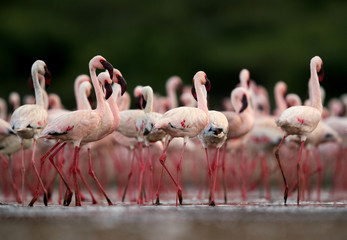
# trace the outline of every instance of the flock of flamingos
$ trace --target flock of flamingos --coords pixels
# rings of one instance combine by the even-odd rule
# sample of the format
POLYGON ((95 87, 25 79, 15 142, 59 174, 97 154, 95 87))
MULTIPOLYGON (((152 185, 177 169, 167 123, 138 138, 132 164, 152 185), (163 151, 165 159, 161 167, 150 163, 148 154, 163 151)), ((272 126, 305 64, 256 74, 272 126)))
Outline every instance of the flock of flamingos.
POLYGON ((286 84, 281 81, 274 86, 275 110, 271 113, 267 90, 250 78, 249 70, 243 69, 240 73, 240 82, 235 88, 231 87, 231 96, 223 102, 224 111, 215 111, 208 108, 208 94, 213 83, 202 70, 193 75, 193 87, 183 86, 179 76, 170 77, 166 83, 167 97, 154 94, 150 86, 137 86, 134 91, 138 109, 130 109, 130 96, 126 89, 127 84, 120 71, 114 68, 104 57, 97 55, 89 61, 89 75, 83 74, 77 77, 74 84, 77 110, 72 111, 64 109, 57 94, 47 94, 46 87, 51 77, 46 65, 42 60, 35 61, 31 67, 32 86, 36 97, 26 99, 22 106, 18 94, 12 93, 9 97, 9 105, 13 106, 14 111, 7 115, 7 102, 2 98, 0 102, 0 159, 0 182, 2 201, 32 206, 40 198, 46 206, 50 203, 68 206, 74 197, 75 205, 96 204, 104 198, 109 205, 123 201, 140 204, 161 204, 176 199, 176 205, 182 204, 186 196, 212 206, 229 202, 246 201, 249 197, 269 200, 281 200, 281 194, 271 189, 283 191, 284 204, 287 205, 287 198, 296 197, 296 202, 313 200, 318 202, 338 199, 347 187, 345 148, 347 141, 347 121, 346 117, 347 95, 332 99, 327 107, 323 106, 325 90, 319 85, 323 78, 323 63, 320 57, 314 56, 308 65, 311 69, 308 81, 308 99, 303 102, 295 93, 288 94, 286 84), (94 91, 97 105, 91 102, 94 91), (330 190, 323 193, 321 198, 321 187, 330 190))

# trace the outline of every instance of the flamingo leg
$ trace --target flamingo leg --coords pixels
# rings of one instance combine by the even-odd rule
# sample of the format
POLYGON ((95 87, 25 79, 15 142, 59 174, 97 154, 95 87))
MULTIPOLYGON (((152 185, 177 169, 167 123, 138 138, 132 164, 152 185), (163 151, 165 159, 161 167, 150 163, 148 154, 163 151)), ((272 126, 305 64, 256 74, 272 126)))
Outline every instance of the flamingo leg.
POLYGON ((122 197, 122 202, 124 202, 127 191, 129 184, 131 178, 133 174, 134 159, 135 157, 135 149, 133 149, 133 152, 131 162, 130 169, 129 171, 127 180, 124 190, 122 197))
POLYGON ((77 206, 81 206, 81 197, 78 185, 77 176, 77 167, 79 155, 79 147, 77 146, 76 145, 74 151, 73 168, 72 170, 74 182, 75 188, 75 205, 77 206))
MULTIPOLYGON (((49 156, 54 149, 60 145, 60 142, 57 142, 45 155, 41 157, 40 165, 39 176, 42 177, 43 166, 47 157, 49 156)), ((39 192, 40 182, 38 181, 37 183, 35 192, 34 196, 29 204, 29 206, 33 206, 34 204, 37 200, 39 196, 39 192)))
POLYGON ((211 199, 212 189, 212 175, 211 177, 212 173, 211 166, 209 159, 208 152, 208 150, 209 149, 205 148, 205 152, 207 163, 207 171, 209 179, 210 196, 211 199))
MULTIPOLYGON (((159 192, 163 175, 164 168, 165 169, 167 169, 165 165, 166 156, 166 152, 169 145, 172 139, 169 137, 165 147, 164 148, 162 153, 159 159, 160 162, 163 166, 161 170, 160 179, 159 177, 158 187, 156 193, 156 205, 158 205, 160 204, 159 197, 159 192)), ((174 178, 171 175, 172 179, 174 178)))
POLYGON ((262 178, 265 188, 266 193, 265 198, 268 200, 270 200, 270 190, 269 177, 267 161, 267 158, 265 154, 262 154, 261 159, 261 164, 262 178))
POLYGON ((300 168, 302 152, 305 141, 301 141, 301 144, 299 154, 297 166, 297 204, 299 207, 300 203, 300 168))
POLYGON ((143 154, 142 150, 143 150, 142 146, 142 142, 138 142, 139 157, 140 163, 140 168, 139 183, 138 198, 137 203, 139 204, 143 204, 143 178, 145 167, 144 163, 143 154))
POLYGON ((216 182, 218 173, 219 159, 219 155, 220 147, 218 147, 216 151, 216 154, 214 162, 213 173, 214 171, 214 176, 211 192, 211 201, 209 205, 211 206, 215 206, 215 194, 216 182))
POLYGON ((103 194, 106 199, 108 203, 108 205, 113 205, 111 201, 106 193, 103 188, 101 184, 95 174, 92 167, 91 152, 90 148, 88 148, 88 153, 89 169, 89 173, 97 184, 99 188, 103 194))
POLYGON ((21 168, 22 180, 21 184, 22 184, 21 188, 22 202, 22 206, 24 206, 24 202, 25 196, 24 197, 25 191, 25 168, 24 153, 23 142, 20 138, 21 146, 21 168))
POLYGON ((179 202, 182 206, 182 190, 180 186, 180 174, 182 161, 184 152, 187 142, 186 138, 185 137, 183 147, 181 152, 179 161, 177 167, 177 182, 175 183, 177 187, 177 193, 176 202, 176 206, 178 205, 177 202, 177 196, 179 201, 179 202))
MULTIPOLYGON (((48 200, 48 194, 46 189, 40 176, 35 164, 35 156, 36 144, 37 140, 38 139, 34 138, 32 154, 32 157, 31 162, 33 167, 35 171, 35 173, 41 186, 43 190, 44 198, 44 202, 45 206, 47 206, 48 200)), ((29 206, 33 206, 31 205, 29 204, 29 206)))
POLYGON ((227 140, 224 145, 222 157, 222 180, 223 184, 224 198, 224 202, 226 205, 227 201, 227 195, 226 178, 225 170, 226 160, 225 162, 227 147, 227 140))
MULTIPOLYGON (((78 174, 80 177, 83 183, 86 187, 89 194, 92 199, 92 204, 96 204, 98 203, 93 194, 91 189, 89 185, 85 179, 79 167, 79 158, 77 158, 77 165, 76 169, 78 174)), ((88 149, 89 151, 89 148, 88 149)))
POLYGON ((284 183, 285 187, 284 196, 284 204, 286 205, 288 194, 288 186, 284 172, 282 168, 279 156, 279 152, 280 148, 282 145, 286 137, 287 136, 284 136, 281 141, 275 152, 275 154, 278 164, 280 168, 284 183))
POLYGON ((3 159, 5 167, 7 168, 9 176, 10 181, 16 198, 17 199, 17 203, 21 204, 22 202, 19 192, 14 180, 12 172, 11 161, 11 157, 10 155, 8 156, 9 160, 7 160, 4 156, 0 154, 0 157, 3 159))

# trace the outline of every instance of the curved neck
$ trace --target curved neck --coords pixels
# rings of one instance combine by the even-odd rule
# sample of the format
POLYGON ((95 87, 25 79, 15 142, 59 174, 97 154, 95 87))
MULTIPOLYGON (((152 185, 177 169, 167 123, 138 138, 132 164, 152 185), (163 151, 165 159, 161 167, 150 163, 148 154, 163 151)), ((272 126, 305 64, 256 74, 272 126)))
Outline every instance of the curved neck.
POLYGON ((109 129, 113 132, 116 128, 118 128, 120 120, 119 111, 118 104, 117 106, 116 100, 112 95, 115 93, 111 93, 113 94, 108 98, 107 102, 109 106, 113 116, 113 122, 112 129, 109 129))
POLYGON ((76 99, 77 101, 77 106, 78 110, 92 110, 92 109, 88 100, 88 97, 86 93, 86 89, 84 87, 80 86, 79 91, 77 91, 76 99))
POLYGON ((148 89, 146 92, 146 105, 144 111, 145 113, 149 113, 153 111, 153 91, 152 91, 148 89))
POLYGON ((313 63, 310 67, 311 75, 309 82, 309 95, 311 103, 311 106, 317 109, 318 109, 321 113, 323 108, 322 104, 320 86, 317 71, 316 66, 317 65, 313 63))
POLYGON ((40 85, 38 77, 38 73, 37 70, 32 70, 32 76, 34 89, 35 95, 35 103, 40 106, 45 107, 44 102, 43 96, 42 89, 40 85))
POLYGON ((203 91, 201 82, 200 82, 196 80, 194 81, 195 91, 196 89, 197 102, 198 108, 202 110, 208 115, 208 111, 207 100, 206 94, 204 94, 204 91, 203 91))
POLYGON ((276 114, 280 115, 285 109, 286 111, 287 105, 287 104, 285 100, 284 95, 285 93, 280 89, 276 89, 275 87, 275 98, 277 110, 276 109, 276 114))
POLYGON ((105 102, 104 95, 103 93, 100 85, 96 75, 96 70, 94 67, 90 66, 89 65, 90 71, 90 75, 95 92, 96 96, 97 103, 96 110, 103 111, 105 111, 105 102))

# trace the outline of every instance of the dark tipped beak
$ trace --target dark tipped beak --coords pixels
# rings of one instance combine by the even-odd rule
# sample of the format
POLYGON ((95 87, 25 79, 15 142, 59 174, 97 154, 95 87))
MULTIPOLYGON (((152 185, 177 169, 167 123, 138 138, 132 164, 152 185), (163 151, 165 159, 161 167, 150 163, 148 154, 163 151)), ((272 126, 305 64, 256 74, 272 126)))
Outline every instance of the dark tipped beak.
POLYGON ((191 92, 196 101, 197 101, 197 97, 196 90, 193 84, 193 88, 192 86, 191 92))
POLYGON ((206 80, 205 86, 207 93, 210 92, 211 88, 211 82, 210 81, 207 77, 205 78, 206 80))
POLYGON ((46 89, 49 85, 50 87, 52 76, 52 75, 48 69, 49 68, 45 67, 45 72, 44 77, 45 79, 45 83, 46 89))
POLYGON ((123 95, 126 90, 127 87, 127 83, 125 79, 121 76, 117 76, 118 82, 118 83, 121 87, 121 95, 123 95))
POLYGON ((107 82, 105 82, 105 88, 106 92, 105 97, 106 100, 112 95, 113 91, 112 89, 112 85, 107 82))
POLYGON ((248 103, 247 96, 244 94, 242 98, 242 106, 239 112, 240 113, 241 113, 248 107, 248 103))
POLYGON ((324 77, 324 72, 322 67, 321 69, 318 73, 318 77, 320 82, 322 82, 324 77))
POLYGON ((112 65, 112 64, 107 61, 103 61, 102 64, 104 68, 108 71, 111 79, 113 78, 113 69, 114 69, 112 65))
POLYGON ((142 96, 139 96, 135 98, 135 105, 137 109, 142 109, 142 96))

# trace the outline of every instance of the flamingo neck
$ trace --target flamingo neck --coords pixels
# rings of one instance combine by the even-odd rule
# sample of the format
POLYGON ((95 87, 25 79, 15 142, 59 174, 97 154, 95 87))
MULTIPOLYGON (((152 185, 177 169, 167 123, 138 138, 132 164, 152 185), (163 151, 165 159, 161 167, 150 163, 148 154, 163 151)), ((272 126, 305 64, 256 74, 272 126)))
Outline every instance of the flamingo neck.
POLYGON ((90 66, 90 74, 93 86, 94 86, 95 93, 96 95, 96 99, 97 103, 96 110, 103 112, 105 111, 105 104, 104 95, 102 91, 101 87, 96 75, 96 71, 94 67, 90 66))
POLYGON ((323 108, 322 103, 320 87, 317 71, 315 62, 310 66, 311 76, 309 82, 309 95, 311 103, 311 106, 317 109, 318 109, 321 113, 323 108))
POLYGON ((107 102, 110 109, 112 113, 113 117, 113 123, 112 128, 110 132, 112 132, 117 128, 118 128, 120 120, 119 111, 118 105, 117 105, 115 97, 111 96, 115 93, 111 93, 113 94, 108 98, 107 102))
POLYGON ((77 106, 78 110, 82 110, 86 109, 88 110, 92 110, 92 109, 88 100, 87 93, 86 94, 86 89, 82 87, 80 87, 80 88, 77 92, 76 98, 77 104, 77 106))
POLYGON ((35 103, 40 106, 44 108, 45 104, 44 106, 43 92, 40 83, 39 84, 38 74, 37 70, 33 70, 32 73, 33 83, 35 95, 35 103))
POLYGON ((200 82, 196 80, 195 79, 194 83, 196 91, 197 101, 198 102, 197 107, 205 112, 207 115, 208 116, 207 96, 207 92, 205 95, 204 93, 201 82, 200 82))
POLYGON ((148 90, 147 92, 146 90, 146 105, 144 111, 145 113, 149 113, 153 111, 153 91, 148 90))
POLYGON ((280 115, 287 107, 287 105, 284 98, 284 92, 280 91, 279 89, 275 89, 275 98, 277 109, 278 112, 276 113, 280 115))

